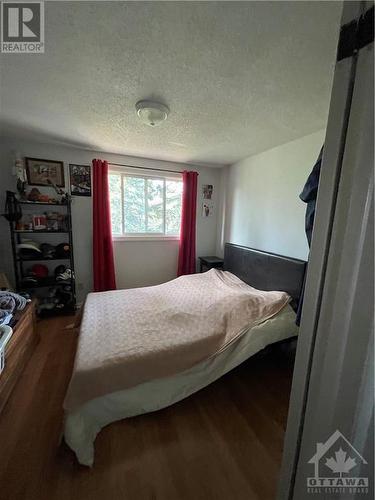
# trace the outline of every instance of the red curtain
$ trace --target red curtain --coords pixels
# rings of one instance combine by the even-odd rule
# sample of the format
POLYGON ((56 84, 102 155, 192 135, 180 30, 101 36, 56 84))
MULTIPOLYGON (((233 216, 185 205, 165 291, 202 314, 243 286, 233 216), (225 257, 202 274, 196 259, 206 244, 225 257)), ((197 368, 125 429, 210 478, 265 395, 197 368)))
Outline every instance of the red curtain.
POLYGON ((94 159, 92 163, 93 193, 93 262, 94 292, 116 289, 111 224, 110 203, 108 177, 108 163, 105 161, 94 159))
POLYGON ((178 276, 188 274, 192 274, 196 272, 196 211, 197 189, 197 183, 198 173, 193 171, 183 171, 183 178, 182 210, 181 219, 181 225, 179 251, 178 266, 178 276))

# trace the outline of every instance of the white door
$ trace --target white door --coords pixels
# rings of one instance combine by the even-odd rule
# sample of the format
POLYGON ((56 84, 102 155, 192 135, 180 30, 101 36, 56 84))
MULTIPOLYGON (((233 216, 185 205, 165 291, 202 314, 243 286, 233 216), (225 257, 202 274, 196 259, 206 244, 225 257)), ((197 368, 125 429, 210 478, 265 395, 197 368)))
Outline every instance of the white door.
MULTIPOLYGON (((373 42, 354 55, 341 60, 336 65, 319 192, 304 306, 297 352, 279 492, 279 499, 373 498, 373 387, 374 277, 374 147, 374 89, 373 85, 374 63, 373 42), (353 489, 355 484, 362 486, 369 478, 369 488, 353 489)), ((343 25, 364 11, 364 3, 349 2, 344 8, 343 25)))

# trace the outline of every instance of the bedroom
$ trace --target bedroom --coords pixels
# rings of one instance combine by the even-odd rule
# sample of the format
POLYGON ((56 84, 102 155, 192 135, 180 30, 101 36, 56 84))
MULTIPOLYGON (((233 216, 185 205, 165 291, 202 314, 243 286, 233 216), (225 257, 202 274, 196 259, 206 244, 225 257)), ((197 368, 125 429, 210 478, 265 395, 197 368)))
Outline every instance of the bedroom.
MULTIPOLYGON (((337 331, 352 323, 334 324, 345 310, 362 321, 356 359, 354 393, 358 395, 368 329, 365 321, 370 293, 361 305, 348 305, 342 282, 357 283, 341 269, 362 269, 362 259, 349 252, 346 262, 331 256, 335 244, 344 252, 351 241, 363 242, 363 262, 368 243, 360 230, 368 214, 368 207, 350 217, 349 193, 366 199, 362 184, 344 175, 344 137, 361 162, 359 147, 370 147, 365 141, 358 146, 349 131, 354 127, 367 139, 360 99, 374 98, 364 83, 356 96, 354 83, 369 68, 352 53, 343 53, 339 32, 354 19, 364 19, 370 3, 312 2, 44 2, 43 47, 41 53, 7 54, 8 45, 2 45, 0 207, 8 218, 0 217, 1 288, 29 293, 33 301, 15 315, 13 333, 5 349, 5 365, 0 377, 0 435, 3 451, 0 467, 1 496, 14 499, 107 498, 303 498, 301 482, 313 469, 304 463, 314 455, 316 442, 324 442, 337 427, 370 460, 367 439, 350 426, 349 410, 357 411, 361 404, 338 413, 340 400, 319 389, 319 373, 326 371, 339 387, 350 375, 334 364, 346 358, 351 329, 336 360, 320 353, 334 335, 323 337, 319 329, 337 331), (305 236, 306 201, 299 198, 323 147, 325 143, 313 242, 305 236), (321 434, 313 427, 312 408, 314 403, 327 415, 320 420, 321 434), (298 302, 304 306, 299 334, 295 324, 298 302), (353 222, 348 233, 336 222, 342 216, 353 222), (251 301, 252 309, 239 307, 240 301, 251 301)), ((372 50, 371 40, 360 52, 372 50)), ((27 24, 23 10, 16 11, 27 24)))

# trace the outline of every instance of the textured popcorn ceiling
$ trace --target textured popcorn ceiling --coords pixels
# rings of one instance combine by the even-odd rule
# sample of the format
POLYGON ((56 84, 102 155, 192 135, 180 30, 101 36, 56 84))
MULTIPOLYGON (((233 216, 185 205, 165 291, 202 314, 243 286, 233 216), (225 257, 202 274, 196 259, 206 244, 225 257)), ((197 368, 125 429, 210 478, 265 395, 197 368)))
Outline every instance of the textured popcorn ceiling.
POLYGON ((45 55, 1 55, 1 117, 3 134, 69 144, 81 147, 138 156, 208 164, 229 164, 244 157, 270 148, 323 128, 326 123, 341 11, 341 2, 46 2, 46 32, 45 55), (149 128, 137 120, 134 105, 141 98, 156 98, 166 103, 171 111, 168 121, 159 128, 149 128))

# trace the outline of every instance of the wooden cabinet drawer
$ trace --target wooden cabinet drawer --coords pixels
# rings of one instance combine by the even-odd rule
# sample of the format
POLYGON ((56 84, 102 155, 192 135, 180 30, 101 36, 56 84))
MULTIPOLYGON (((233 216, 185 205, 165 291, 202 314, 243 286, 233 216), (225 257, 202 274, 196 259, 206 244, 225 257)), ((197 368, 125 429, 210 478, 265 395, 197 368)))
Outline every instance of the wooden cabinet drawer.
POLYGON ((9 342, 6 347, 5 354, 5 366, 3 371, 0 375, 0 412, 5 405, 7 400, 11 393, 18 379, 22 373, 38 342, 39 338, 36 331, 35 324, 35 306, 33 302, 27 306, 26 310, 19 313, 19 318, 13 330, 13 334, 9 342))

